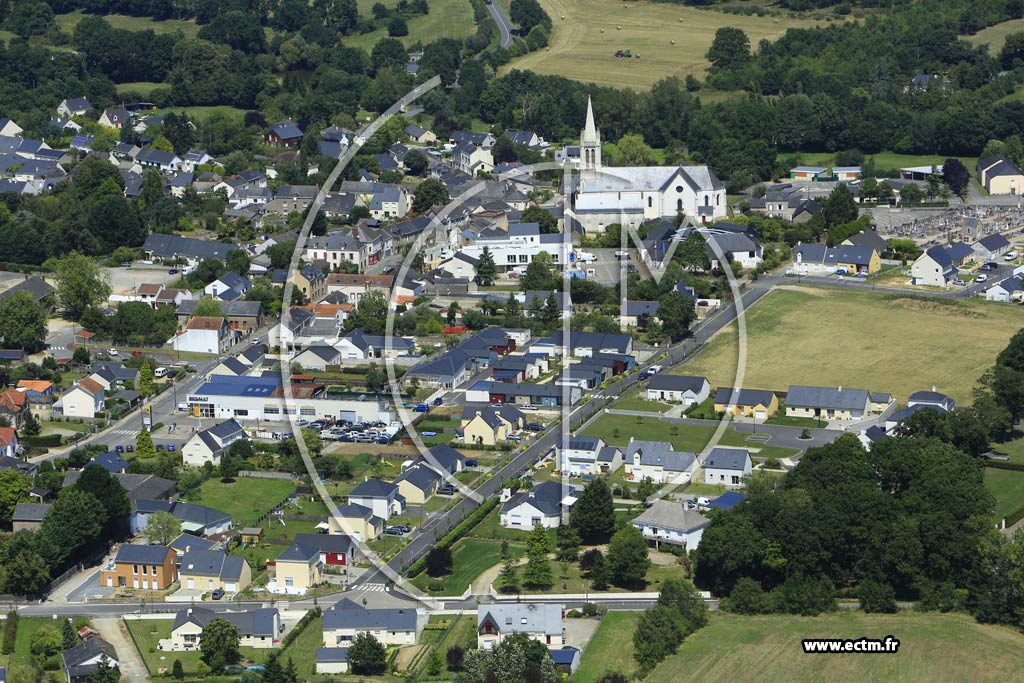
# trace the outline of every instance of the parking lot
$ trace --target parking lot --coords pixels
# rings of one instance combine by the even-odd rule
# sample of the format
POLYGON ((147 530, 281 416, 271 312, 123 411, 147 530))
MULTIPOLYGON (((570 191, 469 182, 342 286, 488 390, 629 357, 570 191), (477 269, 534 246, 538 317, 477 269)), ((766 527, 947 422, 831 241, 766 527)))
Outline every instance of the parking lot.
POLYGON ((130 268, 119 267, 103 268, 109 274, 112 290, 112 295, 127 296, 135 293, 140 285, 150 283, 159 283, 168 286, 180 277, 180 273, 169 275, 170 268, 161 266, 140 264, 140 262, 134 262, 130 268))

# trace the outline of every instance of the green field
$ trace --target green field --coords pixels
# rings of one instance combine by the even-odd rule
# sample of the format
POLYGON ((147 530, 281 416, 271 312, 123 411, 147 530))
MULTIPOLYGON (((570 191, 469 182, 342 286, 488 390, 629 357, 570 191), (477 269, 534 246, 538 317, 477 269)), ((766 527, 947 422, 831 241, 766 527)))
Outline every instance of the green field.
POLYGON ((504 69, 526 69, 545 74, 559 74, 576 80, 609 86, 647 90, 656 81, 671 75, 682 77, 690 73, 702 78, 709 65, 705 58, 717 28, 728 26, 744 29, 754 49, 762 39, 775 40, 792 27, 809 27, 826 23, 813 20, 733 15, 668 4, 641 1, 624 3, 619 0, 540 0, 554 23, 549 49, 533 52, 516 59, 504 69), (634 58, 614 58, 614 52, 627 49, 634 53, 634 58))
POLYGON ((1024 438, 1020 438, 1003 444, 994 444, 992 448, 993 452, 1009 456, 1011 462, 1024 464, 1024 438))
MULTIPOLYGON (((911 155, 885 151, 866 156, 873 159, 877 169, 895 169, 908 167, 941 165, 946 157, 942 155, 911 155)), ((795 154, 803 165, 830 167, 835 164, 835 154, 828 152, 800 152, 795 154)), ((973 175, 977 161, 977 157, 958 157, 973 175)), ((785 157, 794 156, 791 154, 779 155, 785 157)))
POLYGON ((614 670, 624 674, 629 679, 635 668, 632 635, 639 616, 639 612, 608 612, 582 654, 580 666, 571 679, 573 683, 591 683, 599 678, 607 671, 614 670))
MULTIPOLYGON (((680 425, 649 417, 639 418, 627 415, 604 414, 587 427, 582 434, 600 437, 609 444, 622 447, 628 444, 631 436, 647 440, 671 442, 677 450, 698 453, 704 450, 716 428, 711 425, 680 425)), ((797 451, 787 448, 770 446, 770 441, 759 440, 747 441, 748 436, 730 428, 724 432, 719 445, 759 449, 755 456, 780 458, 794 455, 797 451)))
POLYGON ((975 46, 989 44, 989 54, 998 57, 1008 34, 1024 31, 1024 19, 1012 19, 988 27, 970 36, 962 36, 962 39, 975 46))
MULTIPOLYGON (((113 28, 135 31, 153 30, 157 34, 172 33, 180 31, 187 37, 195 37, 200 28, 191 20, 184 20, 170 19, 159 21, 146 17, 136 17, 124 15, 111 14, 102 16, 113 28)), ((71 13, 55 15, 54 18, 62 32, 71 33, 86 14, 80 11, 76 11, 71 13)))
MULTIPOLYGON (((413 579, 412 583, 422 590, 427 591, 430 584, 440 580, 443 584, 443 589, 439 591, 429 591, 434 594, 445 595, 460 595, 485 571, 501 562, 501 542, 468 538, 457 542, 452 550, 453 574, 439 579, 430 578, 425 572, 413 579)), ((509 552, 514 557, 519 557, 525 552, 521 546, 510 545, 509 552)))
POLYGON ((171 86, 165 83, 153 82, 128 82, 115 85, 116 92, 120 95, 126 93, 136 93, 143 97, 149 97, 153 91, 162 88, 169 89, 171 86))
MULTIPOLYGON (((892 394, 903 402, 911 392, 936 387, 962 404, 971 402, 971 388, 1023 323, 1017 309, 975 299, 949 304, 907 297, 895 299, 881 293, 788 286, 766 295, 746 314, 747 360, 742 386, 783 391, 791 384, 853 387, 892 394)), ((712 387, 733 385, 737 354, 735 325, 731 325, 714 339, 705 350, 672 372, 707 376, 712 387)))
POLYGON ((705 681, 796 682, 828 681, 834 683, 870 681, 898 681, 902 683, 1006 682, 1024 677, 1024 637, 1007 627, 978 624, 967 615, 905 612, 892 615, 868 615, 851 610, 842 610, 838 613, 815 617, 776 616, 750 617, 712 613, 710 624, 687 638, 676 654, 662 662, 645 681, 649 683, 669 683, 705 681), (805 655, 801 649, 802 638, 884 638, 890 635, 901 641, 898 654, 805 655))
POLYGON ((1024 504, 1024 472, 991 468, 986 468, 984 473, 986 485, 996 498, 995 518, 1001 519, 1011 512, 1020 509, 1024 504))
POLYGON ((295 492, 295 484, 289 480, 240 477, 227 484, 217 479, 208 480, 202 484, 197 495, 191 501, 231 514, 233 518, 233 525, 240 528, 253 525, 255 520, 281 502, 291 493, 295 492))
MULTIPOLYGON (((473 10, 468 0, 432 0, 429 5, 429 14, 411 16, 406 18, 409 34, 399 39, 408 47, 416 43, 426 44, 442 38, 464 39, 476 31, 473 19, 473 10)), ((363 48, 369 53, 380 39, 388 36, 387 30, 383 28, 369 33, 345 37, 343 41, 346 46, 363 48)), ((359 0, 359 12, 362 17, 372 17, 370 9, 377 1, 359 0)), ((382 4, 388 7, 394 7, 398 0, 383 0, 382 4)))
POLYGON ((639 411, 664 413, 675 406, 666 402, 652 401, 646 399, 646 390, 642 389, 641 390, 633 392, 621 398, 616 402, 614 407, 619 410, 634 410, 639 411))
MULTIPOLYGON (((224 115, 226 117, 240 121, 244 118, 245 110, 227 105, 219 105, 217 106, 204 106, 176 107, 164 109, 157 109, 152 112, 153 115, 172 113, 179 114, 187 114, 192 120, 205 119, 216 114, 224 115)), ((199 359, 208 358, 208 356, 203 353, 199 359)))

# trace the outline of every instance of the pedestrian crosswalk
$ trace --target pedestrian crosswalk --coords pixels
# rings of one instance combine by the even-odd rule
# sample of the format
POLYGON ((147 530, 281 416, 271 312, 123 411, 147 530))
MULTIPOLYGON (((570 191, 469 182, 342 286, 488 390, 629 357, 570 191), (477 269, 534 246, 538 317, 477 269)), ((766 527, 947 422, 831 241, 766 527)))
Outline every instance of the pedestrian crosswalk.
POLYGON ((125 429, 114 429, 109 432, 115 434, 130 436, 137 436, 141 430, 135 429, 125 429))
POLYGON ((360 585, 356 587, 357 590, 361 590, 369 592, 385 592, 387 589, 386 585, 382 583, 366 583, 360 585))

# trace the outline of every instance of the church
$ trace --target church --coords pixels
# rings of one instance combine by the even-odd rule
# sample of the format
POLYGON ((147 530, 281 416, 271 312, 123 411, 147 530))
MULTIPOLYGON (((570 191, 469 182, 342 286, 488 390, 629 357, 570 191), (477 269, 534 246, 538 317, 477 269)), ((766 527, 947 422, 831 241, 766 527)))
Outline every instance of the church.
POLYGON ((581 133, 580 150, 580 176, 571 203, 574 215, 587 233, 603 233, 606 226, 615 223, 637 227, 645 221, 684 214, 691 222, 710 223, 727 215, 725 187, 707 166, 619 167, 602 166, 600 133, 595 125, 592 104, 589 98, 585 126, 581 133))

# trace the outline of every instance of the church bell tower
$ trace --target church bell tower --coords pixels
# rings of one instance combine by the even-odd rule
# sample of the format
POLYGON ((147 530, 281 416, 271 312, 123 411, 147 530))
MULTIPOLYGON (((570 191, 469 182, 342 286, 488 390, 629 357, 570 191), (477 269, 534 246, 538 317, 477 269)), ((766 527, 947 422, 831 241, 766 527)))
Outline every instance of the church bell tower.
POLYGON ((598 171, 601 167, 601 143, 599 130, 595 126, 591 99, 588 95, 588 101, 585 128, 581 131, 580 150, 583 171, 598 171))

